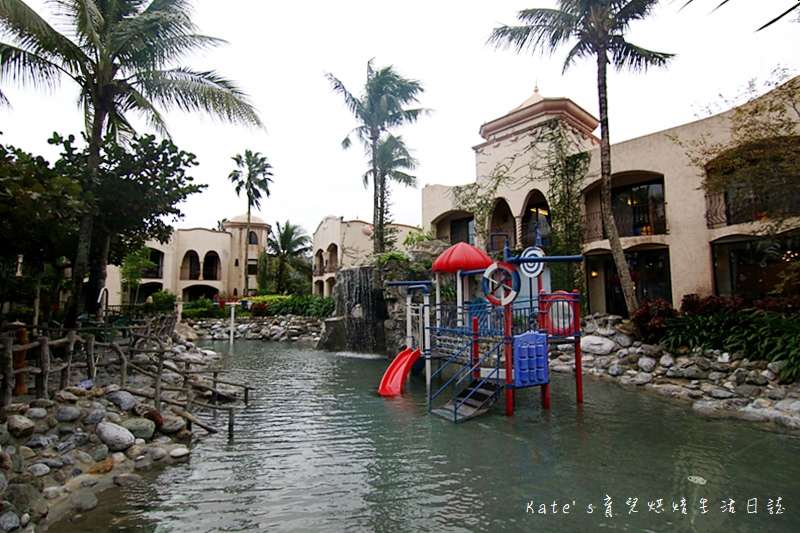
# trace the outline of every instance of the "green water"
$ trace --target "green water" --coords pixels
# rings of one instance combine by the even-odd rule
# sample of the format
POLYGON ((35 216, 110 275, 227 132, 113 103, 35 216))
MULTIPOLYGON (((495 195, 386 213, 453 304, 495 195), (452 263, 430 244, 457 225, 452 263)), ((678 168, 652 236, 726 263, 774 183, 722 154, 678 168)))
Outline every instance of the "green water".
MULTIPOLYGON (((237 411, 235 439, 228 441, 226 434, 207 437, 193 449, 191 462, 163 471, 147 489, 124 492, 119 499, 102 497, 103 505, 73 522, 56 525, 51 531, 88 533, 126 531, 191 533, 251 531, 301 532, 540 531, 583 532, 601 530, 664 532, 800 532, 800 437, 775 434, 741 422, 699 420, 686 408, 647 394, 628 392, 608 383, 586 378, 584 407, 575 405, 573 380, 568 376, 553 375, 551 411, 541 411, 538 389, 518 390, 515 417, 505 417, 502 399, 488 415, 456 425, 428 412, 423 378, 411 378, 406 395, 391 400, 377 396, 376 389, 389 360, 370 356, 326 353, 283 343, 241 342, 223 361, 230 379, 252 385, 250 406, 237 411), (687 480, 687 476, 701 476, 709 482, 702 487, 687 480), (775 512, 778 497, 782 513, 769 515, 769 499, 775 512), (720 510, 731 499, 735 514, 720 510), (606 516, 606 497, 611 499, 611 516, 606 516), (625 503, 636 498, 635 512, 625 503), (702 514, 701 499, 705 499, 707 512, 702 514)), ((228 344, 220 343, 212 348, 228 354, 228 344)))

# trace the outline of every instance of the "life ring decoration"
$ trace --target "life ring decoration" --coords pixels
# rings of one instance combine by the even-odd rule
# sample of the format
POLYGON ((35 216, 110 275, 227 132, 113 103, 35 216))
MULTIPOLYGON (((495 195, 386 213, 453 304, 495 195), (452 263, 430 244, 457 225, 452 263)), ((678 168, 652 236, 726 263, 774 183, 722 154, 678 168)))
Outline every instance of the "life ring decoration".
POLYGON ((509 263, 503 262, 496 262, 489 266, 484 272, 482 282, 483 292, 487 300, 495 306, 504 306, 513 302, 516 297, 520 287, 520 277, 515 267, 509 263))

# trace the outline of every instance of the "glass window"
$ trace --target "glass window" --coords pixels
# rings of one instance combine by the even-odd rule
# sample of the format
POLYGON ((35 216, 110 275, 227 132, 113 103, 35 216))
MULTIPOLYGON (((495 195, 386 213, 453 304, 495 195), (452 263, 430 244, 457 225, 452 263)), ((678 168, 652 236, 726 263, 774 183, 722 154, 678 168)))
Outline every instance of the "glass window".
POLYGON ((612 210, 621 237, 666 234, 666 225, 663 178, 656 181, 615 188, 612 191, 612 210))
POLYGON ((249 244, 252 245, 258 245, 258 237, 256 233, 252 231, 249 234, 249 244))

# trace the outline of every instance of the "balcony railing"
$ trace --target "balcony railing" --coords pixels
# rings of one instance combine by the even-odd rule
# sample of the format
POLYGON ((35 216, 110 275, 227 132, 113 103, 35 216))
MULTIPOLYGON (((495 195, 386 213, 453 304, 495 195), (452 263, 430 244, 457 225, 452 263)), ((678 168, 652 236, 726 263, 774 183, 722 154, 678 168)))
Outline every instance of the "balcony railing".
MULTIPOLYGON (((668 234, 666 215, 666 202, 652 202, 647 204, 619 207, 612 210, 620 237, 626 237, 668 234)), ((582 218, 582 227, 583 242, 590 242, 605 239, 607 236, 600 211, 585 214, 582 218)))
POLYGON ((707 227, 711 228, 792 216, 800 216, 800 197, 795 194, 785 194, 785 191, 779 191, 774 194, 766 195, 749 195, 734 199, 729 193, 706 194, 706 201, 707 208, 706 213, 707 227))
MULTIPOLYGON (((536 229, 537 223, 533 222, 529 223, 522 224, 522 234, 521 247, 525 248, 538 245, 536 243, 536 229)), ((550 233, 549 225, 545 235, 542 235, 542 230, 540 226, 540 237, 542 242, 542 246, 547 246, 550 233)))
POLYGON ((162 269, 162 265, 157 265, 156 267, 145 269, 142 276, 143 279, 162 279, 163 275, 162 269))

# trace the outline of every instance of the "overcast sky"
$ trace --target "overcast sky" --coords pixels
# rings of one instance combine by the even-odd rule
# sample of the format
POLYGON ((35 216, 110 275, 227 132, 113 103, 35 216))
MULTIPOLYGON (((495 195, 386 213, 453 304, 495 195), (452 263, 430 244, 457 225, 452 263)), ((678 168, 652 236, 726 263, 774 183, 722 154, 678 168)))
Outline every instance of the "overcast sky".
MULTIPOLYGON (((482 123, 498 118, 527 99, 537 84, 543 97, 568 97, 597 117, 596 64, 581 59, 562 75, 565 48, 551 57, 494 50, 485 44, 492 29, 503 23, 514 24, 518 10, 556 5, 548 0, 466 2, 453 0, 355 1, 196 0, 195 20, 203 34, 225 39, 229 44, 191 59, 187 64, 198 69, 212 69, 237 82, 250 96, 266 126, 266 131, 221 124, 205 116, 167 115, 171 136, 179 148, 197 154, 200 165, 191 172, 197 182, 210 185, 203 193, 193 196, 181 207, 186 216, 176 227, 215 227, 218 220, 246 212, 245 200, 237 197, 226 176, 236 167, 230 157, 249 149, 265 154, 275 169, 271 194, 257 214, 271 224, 287 219, 313 233, 325 214, 372 221, 372 192, 361 183, 368 162, 359 144, 343 152, 339 143, 357 124, 323 74, 330 72, 341 80, 350 91, 358 95, 365 81, 367 61, 374 57, 376 67, 394 65, 403 76, 420 80, 425 88, 420 104, 434 113, 399 131, 420 162, 416 172, 420 184, 464 184, 475 180, 474 146, 482 141, 478 133, 482 123)), ((628 41, 649 49, 677 54, 667 69, 638 74, 610 74, 609 81, 610 132, 613 143, 693 121, 703 106, 720 100, 717 95, 735 96, 751 78, 765 79, 778 64, 800 73, 800 25, 793 16, 757 33, 755 29, 792 5, 796 0, 734 0, 712 13, 719 0, 697 0, 681 11, 684 0, 664 1, 650 20, 633 24, 628 41)), ((78 89, 66 77, 58 90, 21 92, 7 83, 3 87, 14 108, 0 110, 0 140, 54 160, 58 153, 45 142, 53 132, 79 135, 83 122, 75 103, 78 89)), ((421 191, 393 187, 393 220, 412 225, 420 225, 421 191)), ((31 0, 29 5, 51 19, 45 2, 31 0)))

